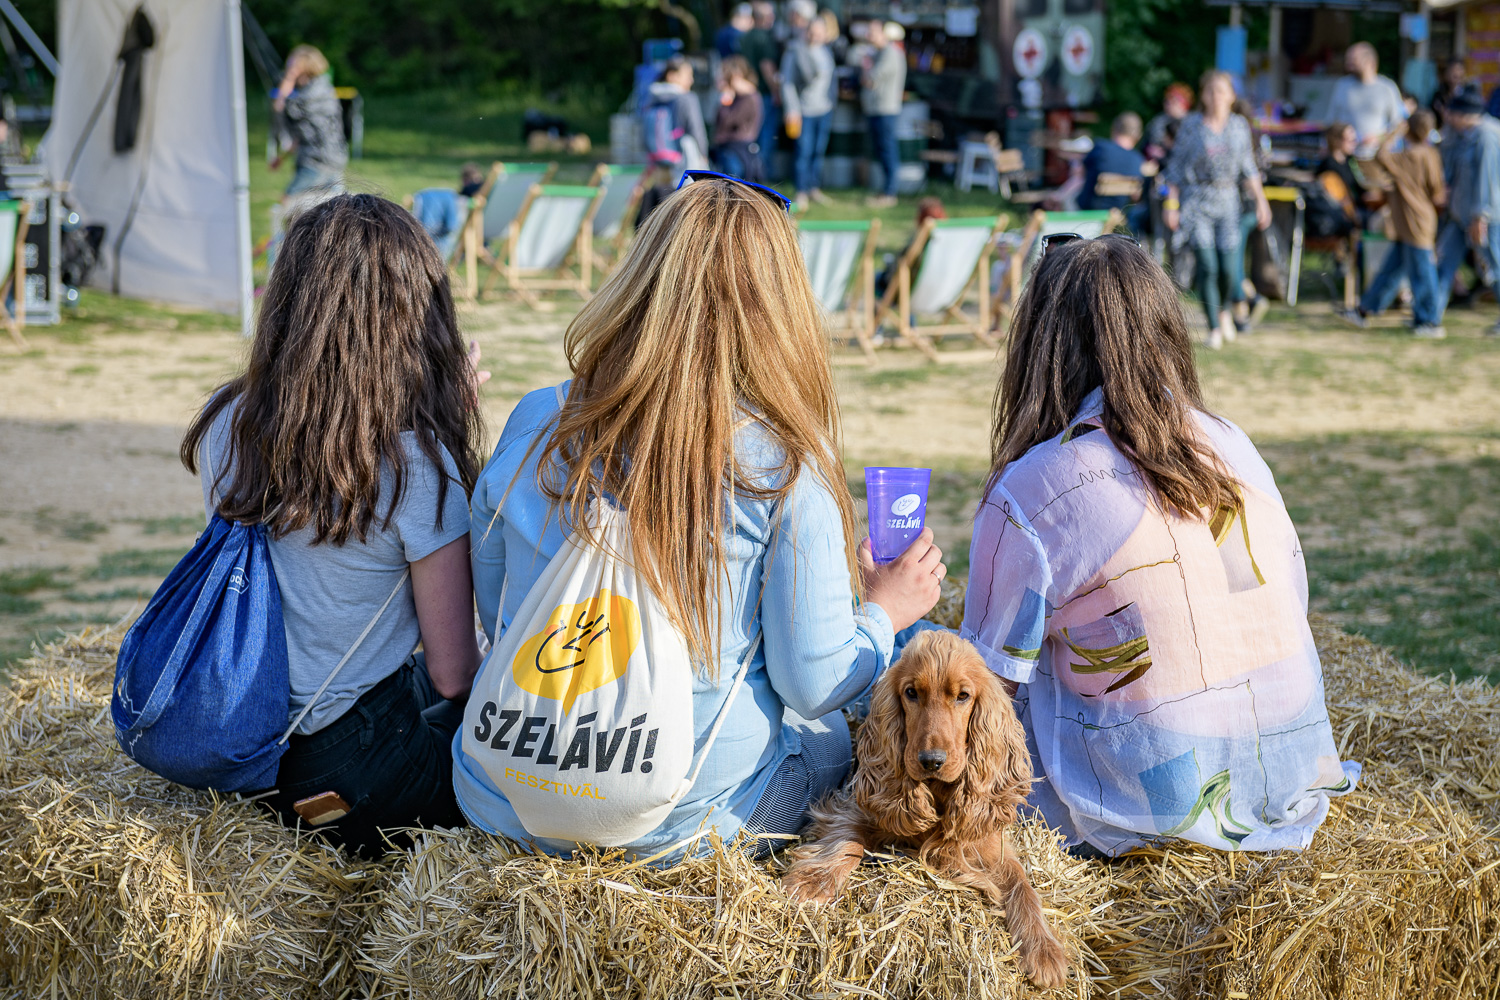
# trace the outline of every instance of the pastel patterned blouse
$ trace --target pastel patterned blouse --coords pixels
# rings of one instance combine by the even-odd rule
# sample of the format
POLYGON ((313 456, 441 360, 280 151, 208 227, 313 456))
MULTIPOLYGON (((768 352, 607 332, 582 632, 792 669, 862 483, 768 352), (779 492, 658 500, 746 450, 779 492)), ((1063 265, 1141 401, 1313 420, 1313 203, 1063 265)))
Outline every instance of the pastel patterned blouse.
POLYGON ((1100 426, 1102 390, 1092 392, 1065 433, 1032 449, 1008 467, 977 512, 963 630, 999 675, 1022 684, 1016 700, 1034 757, 1033 805, 1074 844, 1085 841, 1111 855, 1160 839, 1182 838, 1225 850, 1305 848, 1328 811, 1329 797, 1352 790, 1360 765, 1340 762, 1326 711, 1321 668, 1306 617, 1307 589, 1303 552, 1270 471, 1242 430, 1204 414, 1196 418, 1206 440, 1242 485, 1245 514, 1226 508, 1194 520, 1165 513, 1141 475, 1100 426))

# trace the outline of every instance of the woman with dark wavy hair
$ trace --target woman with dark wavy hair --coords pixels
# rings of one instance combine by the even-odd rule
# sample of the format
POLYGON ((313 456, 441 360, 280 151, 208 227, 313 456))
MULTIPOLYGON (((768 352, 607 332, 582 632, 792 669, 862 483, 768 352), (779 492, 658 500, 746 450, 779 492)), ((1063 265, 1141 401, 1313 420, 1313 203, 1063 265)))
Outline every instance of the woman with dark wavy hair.
POLYGON ((478 662, 468 548, 468 500, 479 470, 476 350, 465 354, 442 258, 416 220, 399 206, 370 195, 341 195, 308 209, 290 226, 261 308, 246 371, 217 390, 189 429, 180 452, 189 471, 200 472, 206 512, 266 527, 283 608, 291 685, 290 724, 298 719, 271 795, 262 800, 289 825, 302 821, 357 851, 379 853, 383 829, 413 825, 463 825, 451 785, 451 745, 478 662))
POLYGON ((1037 776, 1030 800, 1073 845, 1114 856, 1142 844, 1179 837, 1224 850, 1305 848, 1328 811, 1329 797, 1351 790, 1360 766, 1340 763, 1325 707, 1320 662, 1307 621, 1307 583, 1302 549, 1270 471, 1242 430, 1205 409, 1182 305, 1167 274, 1129 237, 1107 236, 1046 248, 1012 322, 1008 358, 995 396, 991 472, 975 521, 963 635, 978 647, 993 671, 1019 688, 1018 712, 1027 730, 1037 776))

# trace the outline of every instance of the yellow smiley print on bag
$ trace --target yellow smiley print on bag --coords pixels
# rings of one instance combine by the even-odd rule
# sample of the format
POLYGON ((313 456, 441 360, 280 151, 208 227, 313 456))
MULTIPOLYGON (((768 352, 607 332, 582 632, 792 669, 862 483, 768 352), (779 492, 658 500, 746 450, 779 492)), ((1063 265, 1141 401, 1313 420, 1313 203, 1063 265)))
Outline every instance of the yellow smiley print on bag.
POLYGON ((621 678, 641 638, 641 618, 635 602, 603 588, 586 602, 557 606, 547 620, 547 625, 523 643, 512 663, 513 678, 519 687, 540 697, 562 701, 565 717, 578 696, 621 678))

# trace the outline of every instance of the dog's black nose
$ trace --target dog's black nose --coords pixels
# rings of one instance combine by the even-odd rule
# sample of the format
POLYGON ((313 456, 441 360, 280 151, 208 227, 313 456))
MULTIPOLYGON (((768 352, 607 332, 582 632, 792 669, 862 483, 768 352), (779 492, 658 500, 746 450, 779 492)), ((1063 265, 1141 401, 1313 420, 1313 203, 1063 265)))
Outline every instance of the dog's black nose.
POLYGON ((918 761, 925 770, 934 771, 942 767, 947 759, 947 753, 942 750, 931 750, 918 752, 918 761))

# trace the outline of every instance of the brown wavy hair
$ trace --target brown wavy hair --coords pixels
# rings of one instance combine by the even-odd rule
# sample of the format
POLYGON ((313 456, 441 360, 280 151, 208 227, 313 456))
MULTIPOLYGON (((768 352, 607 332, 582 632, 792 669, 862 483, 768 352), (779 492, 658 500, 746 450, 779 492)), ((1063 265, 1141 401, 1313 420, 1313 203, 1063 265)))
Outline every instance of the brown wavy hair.
MULTIPOLYGON (((219 515, 233 521, 264 524, 275 538, 311 526, 317 543, 364 542, 377 518, 385 529, 404 490, 407 467, 400 434, 411 430, 421 451, 441 470, 443 447, 454 458, 466 497, 476 481, 481 424, 471 366, 460 334, 445 266, 432 240, 409 213, 385 199, 363 194, 337 196, 303 211, 288 228, 263 298, 245 372, 218 388, 188 429, 179 453, 184 466, 197 473, 199 444, 223 409, 235 405, 230 434, 231 461, 216 482, 219 515), (382 466, 393 470, 394 483, 385 512, 379 511, 382 466)), ((445 476, 439 485, 438 524, 449 484, 445 476)))
POLYGON ((815 475, 832 495, 840 514, 852 588, 859 594, 856 519, 837 449, 840 416, 828 356, 828 342, 792 224, 782 206, 742 184, 710 180, 690 184, 657 207, 620 265, 570 325, 564 343, 575 376, 553 432, 539 455, 538 488, 564 511, 569 528, 593 543, 590 527, 580 516, 590 499, 607 493, 629 512, 634 565, 686 638, 693 658, 716 677, 720 583, 727 577, 724 536, 732 524, 731 494, 778 502, 805 472, 815 475), (775 469, 741 469, 734 452, 735 425, 747 416, 765 428, 781 450, 781 464, 775 469), (559 482, 545 472, 555 462, 565 470, 559 482))
POLYGON ((1088 393, 1103 386, 1102 427, 1145 476, 1166 507, 1193 518, 1226 505, 1238 510, 1242 505, 1238 484, 1197 432, 1192 411, 1204 411, 1190 335, 1174 285, 1158 264, 1140 247, 1124 236, 1064 243, 1046 253, 1035 268, 1012 321, 1006 363, 992 404, 991 469, 985 493, 993 489, 1006 467, 1036 445, 1064 432, 1088 393))

